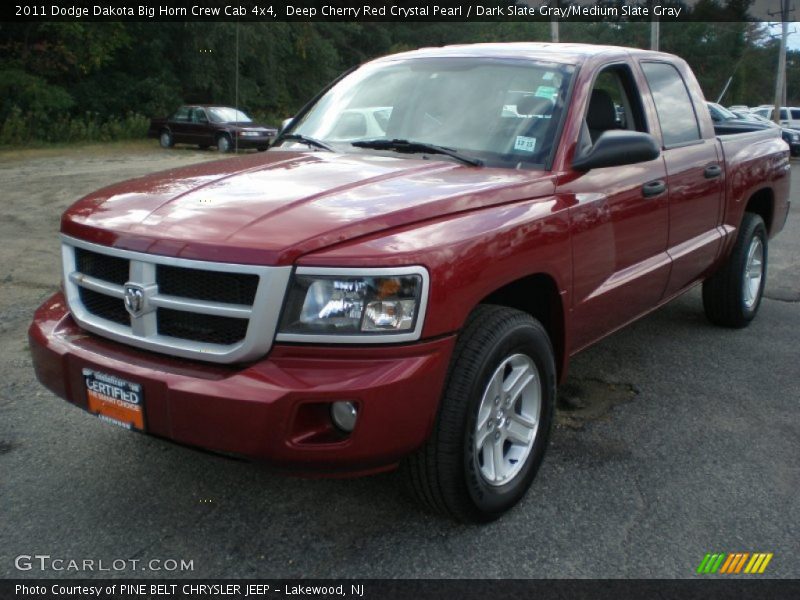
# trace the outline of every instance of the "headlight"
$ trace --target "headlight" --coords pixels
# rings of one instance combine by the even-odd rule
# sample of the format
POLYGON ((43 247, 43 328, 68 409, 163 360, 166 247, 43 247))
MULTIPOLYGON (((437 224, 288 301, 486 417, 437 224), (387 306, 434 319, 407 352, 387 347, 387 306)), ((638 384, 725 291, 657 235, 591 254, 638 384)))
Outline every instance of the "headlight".
POLYGON ((278 334, 278 341, 321 341, 363 343, 391 341, 404 341, 418 339, 422 328, 428 288, 428 273, 421 267, 378 269, 347 269, 299 268, 292 279, 278 334))
POLYGON ((800 134, 792 134, 791 137, 792 142, 800 142, 800 134))
POLYGON ((255 131, 243 131, 239 132, 239 135, 243 137, 256 137, 262 135, 261 132, 255 131))

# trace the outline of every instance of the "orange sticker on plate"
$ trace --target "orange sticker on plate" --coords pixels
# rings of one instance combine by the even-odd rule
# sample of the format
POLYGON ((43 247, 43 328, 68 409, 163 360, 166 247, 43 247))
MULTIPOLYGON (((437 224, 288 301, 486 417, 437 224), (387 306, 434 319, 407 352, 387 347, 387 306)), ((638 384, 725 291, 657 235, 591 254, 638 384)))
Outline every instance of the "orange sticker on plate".
POLYGON ((141 385, 127 381, 112 375, 83 368, 82 372, 86 387, 89 411, 105 421, 129 429, 144 430, 143 394, 141 385))

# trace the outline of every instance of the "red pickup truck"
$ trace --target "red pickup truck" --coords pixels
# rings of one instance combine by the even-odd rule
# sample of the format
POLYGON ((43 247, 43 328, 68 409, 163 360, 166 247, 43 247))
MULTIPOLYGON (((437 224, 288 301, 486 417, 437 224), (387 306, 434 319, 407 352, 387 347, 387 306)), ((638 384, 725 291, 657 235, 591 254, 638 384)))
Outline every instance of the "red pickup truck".
POLYGON ((564 380, 570 356, 702 282, 704 311, 715 324, 742 328, 756 315, 765 283, 768 239, 783 229, 789 206, 789 150, 776 129, 717 135, 694 76, 683 60, 667 54, 616 47, 523 43, 430 48, 377 59, 347 73, 306 105, 281 132, 269 152, 164 172, 105 188, 78 201, 62 216, 63 288, 37 310, 29 335, 37 377, 51 391, 108 422, 186 444, 261 459, 302 474, 367 474, 403 466, 413 490, 426 505, 463 521, 486 521, 497 517, 522 498, 542 461, 554 414, 557 382, 564 380))

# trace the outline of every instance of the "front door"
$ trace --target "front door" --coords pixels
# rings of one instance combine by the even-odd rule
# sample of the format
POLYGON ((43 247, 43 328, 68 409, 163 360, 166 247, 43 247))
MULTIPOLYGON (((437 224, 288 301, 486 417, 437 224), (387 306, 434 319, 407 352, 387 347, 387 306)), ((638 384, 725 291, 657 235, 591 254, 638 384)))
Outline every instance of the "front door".
MULTIPOLYGON (((669 274, 670 260, 666 252, 668 231, 668 197, 666 191, 666 170, 663 157, 651 161, 627 166, 594 169, 558 186, 558 194, 572 199, 573 205, 570 211, 573 253, 573 333, 570 345, 573 353, 640 315, 658 303, 662 297, 669 274)), ((602 133, 610 129, 649 130, 637 84, 629 65, 622 64, 606 67, 595 81, 586 114, 582 146, 591 146, 602 133)))

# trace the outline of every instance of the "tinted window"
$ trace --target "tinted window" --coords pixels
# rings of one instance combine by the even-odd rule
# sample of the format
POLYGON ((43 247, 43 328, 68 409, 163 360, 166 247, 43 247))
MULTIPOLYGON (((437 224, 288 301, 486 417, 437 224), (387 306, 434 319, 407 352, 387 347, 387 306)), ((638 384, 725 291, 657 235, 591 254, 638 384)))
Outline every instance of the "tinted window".
POLYGON ((189 121, 189 108, 184 106, 184 107, 179 108, 173 116, 171 120, 178 121, 189 121))
POLYGON ((194 123, 207 123, 208 121, 205 112, 202 108, 195 108, 191 110, 191 121, 194 123))
POLYGON ((783 120, 788 120, 789 116, 788 117, 788 112, 784 107, 780 112, 780 119, 783 120))
POLYGON ((791 118, 794 120, 800 120, 800 109, 792 109, 790 110, 791 114, 791 118))
POLYGON ((655 103, 665 147, 668 147, 700 139, 700 132, 693 106, 688 91, 682 78, 676 68, 666 63, 643 63, 642 66, 655 103))
POLYGON ((593 90, 602 90, 611 98, 615 111, 617 128, 622 129, 635 130, 643 132, 647 131, 642 114, 640 95, 628 66, 613 66, 603 70, 597 78, 594 85, 593 90))

